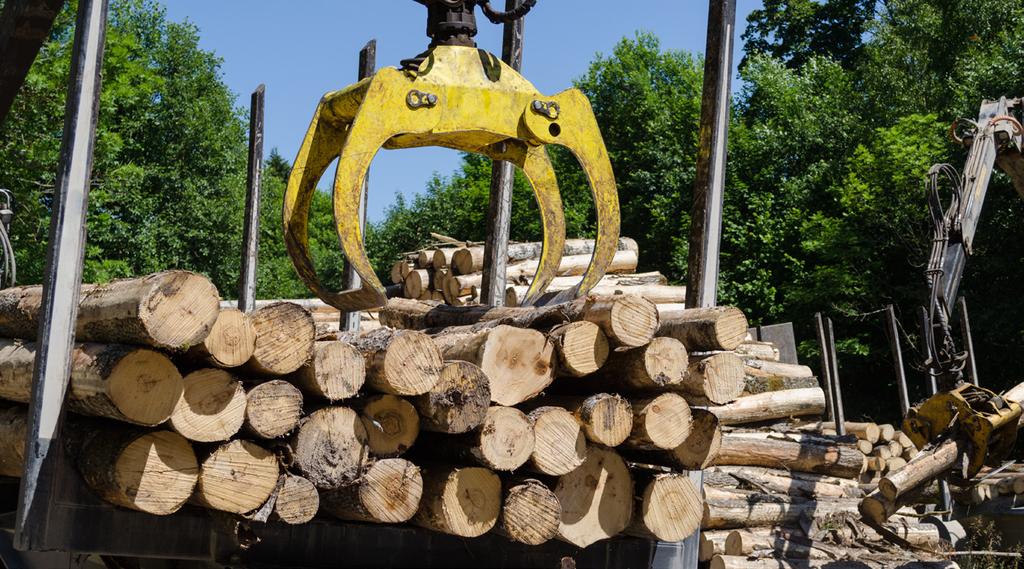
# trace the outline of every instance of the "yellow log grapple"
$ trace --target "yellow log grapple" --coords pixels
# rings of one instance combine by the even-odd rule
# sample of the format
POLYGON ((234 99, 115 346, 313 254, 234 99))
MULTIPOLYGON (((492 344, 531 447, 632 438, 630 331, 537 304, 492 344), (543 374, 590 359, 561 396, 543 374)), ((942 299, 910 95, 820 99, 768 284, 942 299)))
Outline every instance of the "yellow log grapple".
POLYGON ((319 103, 292 169, 284 201, 285 242, 297 271, 308 287, 327 303, 347 312, 384 305, 386 293, 367 257, 358 216, 365 174, 377 150, 436 146, 476 153, 517 165, 532 185, 542 218, 543 244, 539 266, 524 303, 531 304, 543 293, 557 272, 565 242, 564 214, 556 177, 544 146, 559 143, 573 153, 586 173, 596 204, 597 231, 594 255, 573 295, 585 295, 602 278, 616 251, 620 225, 618 197, 610 160, 588 99, 578 89, 570 89, 553 96, 544 96, 525 78, 492 54, 477 48, 471 38, 475 33, 474 9, 479 3, 492 21, 523 16, 533 2, 518 14, 494 13, 486 3, 475 0, 416 0, 429 6, 428 34, 434 39, 429 49, 400 68, 387 68, 343 90, 327 93, 319 103), (333 190, 334 216, 344 254, 362 279, 362 289, 335 292, 324 287, 316 273, 308 246, 308 215, 317 182, 334 159, 339 159, 333 190))

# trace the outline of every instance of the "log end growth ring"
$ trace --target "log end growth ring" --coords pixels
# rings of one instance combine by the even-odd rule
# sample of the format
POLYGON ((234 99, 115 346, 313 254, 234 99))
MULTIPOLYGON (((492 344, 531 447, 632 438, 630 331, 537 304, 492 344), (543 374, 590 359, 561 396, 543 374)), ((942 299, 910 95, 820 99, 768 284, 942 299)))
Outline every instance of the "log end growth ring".
POLYGON ((117 362, 108 377, 110 398, 119 411, 128 421, 145 426, 156 426, 170 418, 184 390, 184 381, 179 371, 168 357, 156 351, 139 348, 125 355, 117 362))

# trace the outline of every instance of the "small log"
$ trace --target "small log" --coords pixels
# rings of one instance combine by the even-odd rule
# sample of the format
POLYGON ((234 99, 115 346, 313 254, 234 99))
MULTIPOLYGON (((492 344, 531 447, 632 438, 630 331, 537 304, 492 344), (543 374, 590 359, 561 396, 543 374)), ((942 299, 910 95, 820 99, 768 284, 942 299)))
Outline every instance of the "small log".
POLYGON ((582 377, 596 372, 604 365, 609 355, 609 348, 607 337, 598 325, 587 321, 579 321, 565 324, 554 328, 548 335, 549 340, 554 344, 558 355, 558 374, 576 377, 582 377))
POLYGON ((794 441, 737 437, 727 434, 723 437, 715 465, 768 466, 803 472, 811 472, 846 478, 855 478, 865 470, 865 457, 852 446, 805 441, 794 441))
POLYGON ((491 399, 488 377, 479 366, 466 361, 449 361, 444 364, 437 384, 427 393, 409 399, 420 415, 422 430, 442 433, 455 434, 468 432, 482 424, 486 416, 491 399))
POLYGON ((425 268, 411 270, 405 278, 403 282, 403 293, 406 298, 420 298, 424 291, 429 291, 431 278, 430 272, 425 268))
POLYGON ((279 463, 275 455, 266 449, 252 442, 241 440, 234 440, 216 447, 202 462, 199 469, 199 478, 194 497, 198 504, 211 509, 237 514, 243 514, 255 510, 265 503, 276 488, 280 473, 279 463))
POLYGON ((412 523, 430 530, 462 537, 477 537, 489 531, 495 526, 501 507, 501 482, 497 475, 487 469, 477 467, 461 468, 437 465, 423 468, 423 498, 419 509, 412 519, 412 523))
POLYGON ((540 481, 532 479, 519 479, 505 485, 503 493, 503 504, 496 532, 516 542, 528 545, 540 545, 556 537, 561 519, 561 507, 556 494, 540 481))
POLYGON ((415 258, 416 260, 415 264, 418 269, 426 269, 432 266, 434 249, 427 249, 418 251, 415 258))
POLYGON ((900 457, 892 457, 886 460, 886 471, 889 473, 894 473, 902 469, 907 465, 907 461, 900 457))
MULTIPOLYGON (((881 430, 876 423, 864 422, 850 422, 848 421, 844 423, 847 434, 856 436, 859 439, 868 441, 872 446, 879 442, 881 430)), ((817 431, 821 432, 825 429, 834 429, 836 423, 832 422, 818 422, 813 422, 800 425, 798 429, 802 431, 817 431)))
POLYGON ((674 449, 683 444, 689 435, 691 426, 691 414, 689 404, 680 396, 673 393, 665 393, 652 398, 632 400, 631 404, 633 411, 633 428, 629 438, 624 443, 627 447, 645 450, 674 449))
MULTIPOLYGON (((118 280, 102 285, 82 285, 75 335, 77 341, 145 345, 173 351, 182 351, 200 343, 207 337, 220 311, 218 290, 208 279, 196 273, 175 270, 157 273, 142 277, 118 280)), ((37 338, 43 289, 41 285, 6 288, 0 292, 0 337, 31 339, 37 338)))
POLYGON ((293 431, 298 425, 302 415, 303 403, 302 393, 290 383, 282 380, 272 380, 252 387, 246 396, 245 417, 245 428, 249 434, 265 439, 274 439, 282 437, 293 431))
POLYGON ((862 439, 858 439, 856 443, 857 448, 865 455, 870 455, 873 451, 874 447, 869 441, 862 439))
MULTIPOLYGON (((82 414, 110 418, 145 426, 156 426, 170 418, 182 394, 184 385, 182 377, 171 360, 159 352, 139 347, 113 344, 76 344, 72 354, 71 371, 67 397, 70 410, 82 414)), ((29 403, 36 353, 36 344, 0 338, 0 398, 23 403, 29 403)))
MULTIPOLYGON (((561 258, 556 274, 563 277, 583 275, 589 267, 593 255, 589 254, 565 255, 561 258)), ((635 273, 639 261, 637 251, 620 250, 616 252, 606 269, 606 273, 635 273)), ((532 259, 525 261, 508 265, 507 270, 507 279, 519 281, 530 279, 535 275, 539 265, 539 260, 532 259)))
POLYGON ((381 328, 367 333, 342 335, 341 339, 349 342, 364 355, 366 362, 366 386, 378 392, 395 395, 420 395, 429 391, 438 383, 443 362, 439 351, 429 337, 421 332, 381 328))
POLYGON ((382 459, 374 462, 356 482, 324 493, 322 497, 324 510, 338 518, 351 521, 375 523, 402 523, 411 519, 419 507, 423 493, 424 485, 419 467, 404 459, 382 459))
POLYGON ((228 440, 240 430, 246 418, 246 394, 241 384, 228 372, 215 368, 196 370, 185 377, 183 392, 170 418, 170 425, 177 432, 188 439, 198 442, 216 442, 228 440))
POLYGON ((855 481, 847 479, 801 472, 755 467, 728 467, 722 466, 715 469, 731 476, 756 488, 778 494, 804 497, 809 499, 850 498, 862 498, 864 493, 855 481))
MULTIPOLYGON (((452 264, 456 274, 467 274, 481 271, 483 267, 484 246, 473 246, 458 249, 453 255, 452 264)), ((509 243, 507 253, 509 262, 514 263, 534 259, 539 259, 543 245, 539 242, 531 243, 509 243)), ((588 256, 587 263, 594 250, 594 240, 586 239, 567 239, 563 251, 563 256, 588 256)), ((638 244, 632 239, 623 237, 619 239, 618 250, 638 252, 638 244)))
POLYGON ((880 433, 879 442, 887 442, 891 441, 895 438, 896 434, 896 429, 890 424, 879 425, 880 433))
POLYGON ((669 542, 681 541, 690 535, 700 527, 703 509, 700 493, 685 474, 657 474, 646 486, 636 508, 631 525, 627 528, 626 533, 640 537, 669 542))
POLYGON ((878 489, 882 496, 890 501, 894 501, 907 492, 936 478, 953 467, 958 457, 964 450, 963 446, 955 440, 949 439, 934 448, 919 454, 897 472, 893 472, 879 480, 878 489))
POLYGON ((726 540, 731 532, 728 530, 716 530, 714 531, 702 531, 700 534, 700 543, 699 547, 698 560, 702 562, 710 561, 716 555, 723 555, 725 552, 725 546, 726 540))
POLYGON ((312 520, 318 512, 320 503, 320 497, 316 489, 311 482, 304 478, 290 473, 280 475, 276 489, 269 500, 273 502, 273 507, 270 518, 291 525, 302 525, 312 520))
POLYGON ((744 341, 734 350, 737 355, 747 360, 751 359, 763 361, 776 362, 780 362, 780 352, 773 342, 749 341, 744 341))
POLYGON ((291 438, 289 446, 293 466, 319 489, 328 490, 336 488, 357 478, 367 460, 367 432, 356 411, 343 407, 325 407, 310 414, 301 421, 298 431, 291 438))
POLYGON ((916 447, 913 442, 908 435, 901 431, 898 431, 896 435, 896 440, 903 449, 908 449, 916 447))
POLYGON ((747 494, 718 491, 713 494, 708 493, 704 502, 702 529, 726 529, 787 526, 796 526, 802 517, 820 518, 832 514, 853 514, 858 508, 858 499, 835 499, 816 501, 801 501, 781 500, 770 495, 760 494, 747 494))
POLYGON ((318 341, 314 345, 311 359, 294 373, 290 378, 293 383, 311 395, 333 402, 355 397, 365 382, 366 372, 365 359, 360 351, 348 343, 340 341, 318 341))
POLYGON ((811 370, 806 366, 750 359, 745 359, 745 393, 752 394, 795 389, 820 387, 818 381, 811 370))
POLYGON ((825 412, 825 393, 819 388, 798 389, 764 393, 739 398, 730 404, 707 408, 714 413, 724 425, 731 425, 756 422, 805 415, 819 415, 825 412))
POLYGON ((189 358, 220 368, 234 368, 242 365, 250 359, 255 349, 256 333, 255 328, 249 318, 243 313, 236 309, 221 309, 207 336, 200 342, 190 348, 188 354, 189 358))
MULTIPOLYGON (((807 539, 802 531, 782 528, 752 528, 732 530, 728 532, 723 555, 751 555, 758 551, 775 551, 777 543, 803 539, 807 539)), ((898 521, 884 525, 885 529, 913 545, 936 551, 943 551, 949 549, 949 542, 942 539, 940 531, 936 525, 925 523, 916 523, 906 517, 898 521)), ((865 540, 871 542, 880 542, 888 540, 869 527, 858 526, 855 530, 849 527, 830 530, 849 540, 865 540)))
POLYGON ((436 270, 447 269, 451 266, 454 255, 459 249, 454 247, 436 249, 433 253, 431 266, 436 270))
POLYGON ((258 309, 249 315, 256 332, 256 341, 253 355, 242 368, 245 373, 261 377, 286 375, 296 371, 311 358, 316 335, 315 323, 311 314, 299 305, 287 302, 277 302, 258 309))
POLYGON ((733 350, 746 340, 748 325, 746 317, 742 311, 733 307, 715 307, 713 308, 694 308, 662 321, 656 335, 673 337, 683 342, 687 349, 692 352, 702 351, 733 350))
POLYGON ((508 407, 494 406, 488 409, 484 422, 471 432, 461 435, 429 435, 424 437, 424 443, 420 449, 425 459, 434 458, 441 458, 461 463, 472 463, 497 471, 514 471, 528 461, 535 447, 535 436, 532 424, 525 414, 517 409, 508 407))
POLYGON ((613 537, 626 529, 632 517, 634 489, 633 481, 625 462, 613 450, 598 446, 593 446, 588 449, 587 457, 582 466, 559 478, 554 491, 561 505, 561 521, 559 527, 559 538, 578 547, 585 547, 600 540, 613 537))
POLYGON ((491 400, 499 405, 516 405, 537 395, 553 381, 553 345, 538 331, 500 325, 473 332, 442 333, 433 337, 433 341, 446 360, 456 360, 467 361, 480 367, 489 379, 491 400))
POLYGON ((610 344, 617 346, 637 347, 649 344, 658 329, 658 316, 656 307, 652 302, 641 297, 617 295, 619 296, 591 296, 584 310, 583 319, 598 324, 605 333, 610 344))
POLYGON ((377 457, 391 458, 400 456, 414 444, 419 434, 420 427, 419 416, 411 403, 399 397, 385 394, 373 396, 353 403, 360 412, 360 416, 367 434, 370 453, 377 457))
POLYGON ((630 435, 633 428, 633 409, 629 402, 620 396, 604 393, 599 393, 588 397, 562 396, 551 396, 543 398, 542 403, 563 407, 572 412, 583 428, 588 440, 605 446, 614 447, 624 442, 630 435))
POLYGON ((678 389, 684 393, 712 404, 724 404, 734 400, 741 395, 745 386, 743 361, 737 356, 728 352, 722 352, 710 356, 690 358, 688 372, 678 389))
POLYGON ((528 416, 533 426, 535 442, 530 458, 530 467, 540 473, 555 476, 562 476, 574 470, 584 462, 587 452, 586 436, 582 428, 573 415, 564 408, 552 406, 545 406, 534 409, 528 416))
POLYGON ((688 358, 686 350, 682 343, 672 338, 654 338, 649 344, 635 348, 616 350, 610 354, 606 365, 592 378, 585 379, 588 385, 595 383, 610 391, 626 390, 635 391, 653 391, 682 385, 687 377, 688 358))
POLYGON ((389 276, 392 284, 402 284, 412 267, 408 261, 404 260, 399 260, 392 265, 389 276))

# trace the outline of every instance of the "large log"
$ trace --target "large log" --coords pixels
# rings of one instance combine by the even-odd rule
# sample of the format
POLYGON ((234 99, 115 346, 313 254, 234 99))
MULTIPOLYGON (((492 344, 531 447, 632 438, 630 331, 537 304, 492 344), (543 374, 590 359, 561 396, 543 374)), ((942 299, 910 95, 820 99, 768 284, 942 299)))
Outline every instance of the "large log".
POLYGON ((561 506, 555 493, 541 482, 533 479, 516 479, 505 484, 503 491, 503 503, 496 532, 516 542, 528 545, 541 545, 557 536, 561 515, 561 506))
POLYGON ((802 472, 756 467, 717 466, 714 471, 723 472, 750 486, 782 495, 799 496, 812 499, 847 498, 860 498, 864 496, 864 492, 854 480, 802 472))
POLYGON ((746 338, 748 326, 747 319, 742 311, 734 307, 723 306, 710 308, 695 308, 687 310, 673 317, 662 320, 657 333, 660 336, 670 336, 682 341, 689 351, 694 352, 703 351, 732 350, 739 346, 746 338))
POLYGON ((428 431, 453 434, 465 433, 479 426, 485 419, 491 399, 489 379, 479 366, 466 361, 449 361, 444 364, 437 384, 427 393, 409 399, 420 415, 422 429, 428 431))
POLYGON ((894 501, 905 493, 926 483, 940 476, 954 466, 957 460, 965 450, 963 444, 954 439, 948 439, 934 447, 925 449, 897 472, 892 472, 881 479, 878 484, 878 490, 887 500, 894 501))
POLYGON ((455 247, 438 248, 433 252, 432 259, 432 266, 435 270, 444 269, 449 269, 452 264, 454 255, 460 249, 455 247))
POLYGON ((795 389, 764 393, 742 397, 729 404, 707 408, 717 416, 723 425, 731 425, 764 421, 806 415, 819 415, 825 412, 825 393, 818 387, 813 388, 795 389))
POLYGON ((249 360, 255 349, 256 334, 255 327, 247 316, 238 309, 221 309, 207 336, 200 342, 191 347, 188 352, 188 357, 216 367, 231 368, 241 366, 249 360))
POLYGON ((434 342, 446 360, 456 360, 467 361, 480 367, 486 375, 489 381, 491 400, 500 405, 515 405, 534 397, 551 384, 553 377, 553 347, 539 331, 500 325, 473 332, 442 333, 433 337, 434 342))
POLYGON ((350 343, 365 356, 366 364, 366 386, 378 392, 396 395, 419 395, 427 392, 437 384, 443 362, 440 352, 428 336, 420 332, 408 330, 394 330, 383 328, 360 334, 344 334, 339 337, 350 343))
POLYGON ((835 499, 815 501, 801 501, 783 500, 776 496, 761 494, 747 494, 716 491, 715 493, 706 492, 701 528, 706 529, 727 529, 782 526, 796 526, 802 517, 820 518, 832 514, 840 514, 855 515, 859 501, 855 499, 835 499))
POLYGON ((609 355, 608 361, 593 378, 586 378, 588 388, 592 384, 599 384, 601 388, 611 391, 653 391, 681 385, 687 377, 688 360, 687 351, 680 341, 670 338, 654 338, 649 344, 640 347, 616 350, 609 355))
POLYGON ((682 444, 668 452, 658 453, 666 460, 677 467, 688 470, 698 470, 703 469, 712 464, 718 456, 723 436, 718 419, 714 414, 702 409, 691 409, 691 426, 688 436, 682 444))
POLYGON ((294 372, 310 360, 315 342, 316 328, 312 315, 305 309, 298 305, 287 302, 277 302, 255 310, 250 317, 256 332, 255 348, 252 356, 243 367, 243 371, 248 374, 261 377, 286 375, 294 372))
MULTIPOLYGON (((149 349, 117 344, 77 344, 72 354, 71 371, 67 397, 70 410, 88 415, 110 418, 145 426, 155 426, 169 419, 183 392, 183 378, 173 363, 167 356, 149 349)), ((36 350, 35 343, 0 338, 0 398, 25 403, 30 401, 36 350)))
POLYGON ((699 492, 686 474, 657 474, 645 487, 636 508, 631 525, 627 528, 626 533, 646 538, 669 542, 681 541, 690 535, 700 527, 702 515, 701 497, 699 492))
POLYGON ((425 459, 444 459, 459 463, 473 463, 496 471, 514 471, 528 461, 535 447, 535 437, 532 423, 523 412, 511 407, 494 406, 488 409, 484 422, 470 433, 459 435, 425 435, 423 444, 417 449, 425 459))
MULTIPOLYGON (((218 293, 215 286, 203 276, 187 271, 166 271, 143 277, 119 280, 102 285, 82 285, 75 339, 82 341, 147 345, 173 351, 186 350, 206 339, 220 312, 218 293)), ((0 290, 0 337, 35 339, 38 333, 43 286, 33 285, 0 290)))
POLYGON ((726 404, 740 396, 745 386, 744 379, 744 368, 742 360, 734 354, 727 352, 723 352, 707 356, 700 356, 691 358, 686 376, 678 386, 672 388, 678 390, 691 397, 693 402, 716 404, 726 404))
POLYGON ((727 465, 765 466, 805 472, 811 472, 846 478, 855 478, 865 470, 865 457, 854 446, 839 444, 830 444, 808 441, 795 441, 738 437, 727 434, 722 437, 721 446, 713 464, 727 465))
POLYGON ((559 476, 567 474, 583 464, 587 453, 587 446, 585 433, 573 415, 564 408, 553 406, 544 406, 533 410, 527 415, 533 426, 535 442, 529 465, 534 471, 553 476, 559 476))
POLYGON ((684 443, 689 435, 691 426, 691 416, 690 407, 683 397, 673 393, 665 393, 652 398, 631 400, 633 412, 633 430, 624 444, 629 447, 645 450, 675 449, 684 443))
POLYGON ((275 455, 266 449, 250 441, 236 440, 218 446, 202 461, 199 471, 199 478, 194 497, 197 503, 205 507, 236 514, 244 514, 257 509, 266 502, 276 488, 280 473, 279 463, 275 455))
POLYGON ((585 547, 600 540, 613 537, 626 529, 632 517, 634 489, 633 481, 625 462, 613 450, 598 446, 590 446, 586 459, 580 467, 559 478, 554 491, 561 505, 561 521, 559 527, 559 538, 578 547, 585 547))
MULTIPOLYGON (((453 255, 451 265, 456 274, 467 274, 483 270, 484 246, 472 246, 458 249, 453 255)), ((508 261, 512 263, 540 258, 543 244, 539 242, 531 243, 509 243, 508 248, 508 261)), ((567 256, 584 256, 592 254, 594 250, 594 240, 586 239, 566 239, 563 251, 563 258, 567 256)), ((623 237, 619 240, 618 251, 627 251, 638 252, 638 245, 633 239, 623 237)))
POLYGON ((477 537, 491 530, 496 523, 501 506, 501 482, 497 475, 487 469, 478 467, 458 468, 431 464, 423 469, 423 497, 418 511, 412 519, 412 523, 431 530, 462 537, 477 537))
POLYGON ((170 418, 170 425, 177 432, 188 439, 198 442, 216 442, 228 440, 240 430, 245 420, 246 410, 246 394, 241 384, 228 372, 214 367, 195 371, 185 376, 183 392, 170 418))
POLYGON ((600 444, 611 447, 619 446, 629 437, 633 427, 633 409, 629 402, 620 396, 604 393, 598 393, 588 397, 578 396, 549 396, 539 400, 538 404, 559 406, 570 410, 582 426, 588 440, 600 444))
POLYGON ((593 373, 602 368, 609 356, 609 348, 607 337, 598 325, 588 321, 577 321, 558 326, 549 333, 548 338, 554 344, 558 357, 557 372, 561 375, 576 377, 582 377, 593 373))
MULTIPOLYGON (((781 528, 751 528, 728 531, 722 554, 729 555, 751 555, 758 551, 781 551, 788 557, 798 557, 805 552, 811 554, 808 547, 794 547, 794 542, 807 539, 803 531, 781 528)), ((942 539, 938 527, 931 524, 920 524, 904 519, 896 523, 885 524, 884 528, 898 537, 916 546, 936 551, 944 550, 949 547, 949 543, 942 539)), ((853 530, 844 527, 837 532, 844 538, 864 540, 878 542, 886 539, 870 528, 861 526, 853 530)))
POLYGON ((324 510, 338 518, 352 521, 376 523, 402 523, 411 519, 419 507, 423 492, 423 481, 419 467, 404 459, 384 459, 374 462, 356 482, 324 493, 322 498, 324 510))
POLYGON ((274 439, 282 437, 293 431, 298 425, 301 418, 303 407, 302 393, 290 383, 282 380, 272 380, 252 387, 246 396, 245 417, 245 429, 251 435, 266 439, 274 439))
POLYGON ((293 466, 319 489, 330 490, 355 480, 360 474, 368 456, 367 434, 359 415, 351 409, 343 407, 325 407, 314 412, 303 419, 298 430, 291 438, 289 447, 293 466))
POLYGON ((362 353, 350 344, 340 341, 319 341, 314 344, 312 358, 291 376, 291 381, 308 393, 332 402, 354 397, 364 385, 366 374, 366 364, 362 353))
POLYGON ((374 396, 354 402, 355 407, 360 411, 360 417, 367 433, 369 450, 374 456, 382 458, 391 458, 400 456, 415 443, 420 431, 419 416, 412 404, 404 399, 391 395, 384 394, 374 396))

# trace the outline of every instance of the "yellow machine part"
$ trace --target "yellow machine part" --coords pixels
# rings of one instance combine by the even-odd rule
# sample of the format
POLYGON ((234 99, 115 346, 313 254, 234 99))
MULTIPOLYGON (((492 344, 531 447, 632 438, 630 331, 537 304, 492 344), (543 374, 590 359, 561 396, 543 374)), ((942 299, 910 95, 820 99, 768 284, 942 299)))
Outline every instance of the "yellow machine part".
POLYGON ((919 405, 909 410, 903 424, 903 430, 919 449, 954 427, 959 430, 957 434, 967 442, 968 464, 964 475, 968 478, 974 476, 984 465, 997 466, 1012 450, 1016 440, 1018 425, 1022 411, 1020 403, 1004 399, 994 392, 968 383, 964 383, 949 391, 937 393, 919 405))
POLYGON ((319 104, 292 169, 284 201, 285 242, 299 276, 324 301, 346 312, 384 305, 385 290, 367 259, 358 215, 364 179, 371 161, 380 148, 397 149, 425 146, 441 146, 508 161, 519 167, 532 185, 542 218, 543 244, 539 266, 526 297, 526 304, 532 304, 556 276, 565 242, 564 213, 555 175, 544 146, 557 143, 571 150, 587 175, 596 206, 597 231, 594 256, 578 287, 555 298, 560 301, 588 293, 604 275, 617 249, 620 226, 618 195, 608 154, 588 100, 577 88, 547 98, 517 72, 486 51, 467 47, 441 46, 432 49, 416 71, 387 68, 345 89, 326 94, 319 104), (308 214, 318 180, 337 157, 339 162, 333 190, 335 220, 343 251, 362 279, 362 289, 335 293, 322 285, 316 273, 308 245, 308 214))

